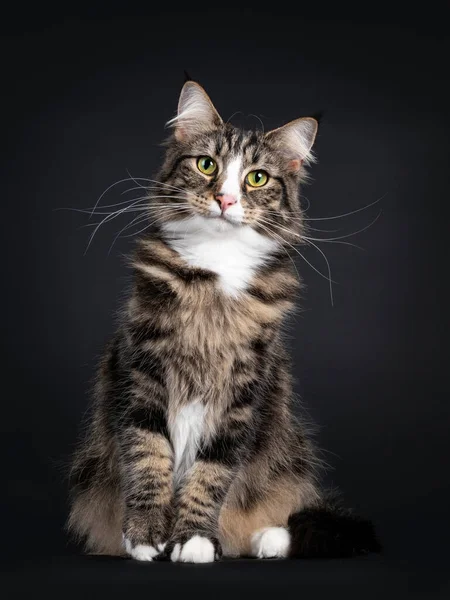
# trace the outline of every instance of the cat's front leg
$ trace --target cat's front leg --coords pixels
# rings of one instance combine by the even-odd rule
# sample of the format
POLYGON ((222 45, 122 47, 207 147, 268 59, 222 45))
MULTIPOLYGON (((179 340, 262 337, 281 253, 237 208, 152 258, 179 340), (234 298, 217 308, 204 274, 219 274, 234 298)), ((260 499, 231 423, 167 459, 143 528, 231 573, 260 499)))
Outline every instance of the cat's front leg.
POLYGON ((142 561, 150 561, 163 551, 170 532, 173 509, 173 494, 172 490, 173 464, 172 448, 167 437, 157 426, 158 420, 142 419, 142 414, 138 421, 126 428, 121 435, 122 457, 122 486, 124 493, 125 509, 123 527, 124 546, 129 556, 142 561))
POLYGON ((250 406, 244 412, 240 406, 229 411, 220 429, 212 439, 201 444, 196 460, 177 494, 176 503, 176 518, 173 532, 165 551, 166 556, 175 562, 186 562, 199 563, 212 562, 220 557, 221 549, 218 540, 218 525, 219 513, 232 481, 237 472, 248 449, 252 430, 250 426, 251 418, 250 406))
POLYGON ((194 464, 184 484, 177 495, 176 506, 177 515, 173 531, 165 551, 166 556, 175 562, 212 562, 221 555, 221 551, 218 540, 218 517, 220 509, 231 482, 233 470, 229 467, 217 464, 211 461, 198 460, 194 464))

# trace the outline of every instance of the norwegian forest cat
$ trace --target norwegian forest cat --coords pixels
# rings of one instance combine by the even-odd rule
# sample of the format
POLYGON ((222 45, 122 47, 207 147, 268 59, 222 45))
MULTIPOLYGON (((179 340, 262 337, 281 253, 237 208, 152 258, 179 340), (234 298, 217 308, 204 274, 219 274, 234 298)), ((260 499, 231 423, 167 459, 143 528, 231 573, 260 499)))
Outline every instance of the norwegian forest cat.
POLYGON ((270 132, 243 131, 222 120, 203 88, 188 79, 182 90, 163 165, 147 203, 149 217, 156 222, 154 230, 138 242, 132 263, 134 271, 133 288, 118 329, 100 364, 89 425, 76 453, 71 472, 70 530, 85 541, 88 552, 129 556, 146 562, 161 557, 182 562, 212 562, 221 556, 286 557, 348 556, 380 550, 371 523, 337 507, 320 487, 317 475, 319 462, 306 430, 294 414, 289 363, 279 329, 293 305, 300 282, 287 248, 301 241, 303 228, 298 188, 313 157, 311 151, 318 125, 314 118, 300 118, 270 132))

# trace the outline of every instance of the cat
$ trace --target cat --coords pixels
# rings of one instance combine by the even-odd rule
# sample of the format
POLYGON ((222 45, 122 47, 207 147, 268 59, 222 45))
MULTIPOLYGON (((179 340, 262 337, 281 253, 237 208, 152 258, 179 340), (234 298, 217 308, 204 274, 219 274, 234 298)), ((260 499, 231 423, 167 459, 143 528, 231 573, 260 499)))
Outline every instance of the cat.
POLYGON ((295 304, 300 282, 287 248, 301 239, 304 228, 298 194, 299 185, 306 177, 306 167, 315 159, 312 149, 319 123, 313 118, 300 118, 270 132, 243 131, 222 120, 203 87, 189 79, 182 87, 177 114, 168 124, 171 128, 163 164, 157 178, 157 192, 148 196, 148 214, 157 225, 138 241, 132 258, 133 288, 116 332, 100 363, 88 428, 76 451, 71 471, 71 507, 68 525, 92 553, 130 556, 143 562, 158 559, 197 563, 211 562, 223 556, 269 558, 351 556, 381 549, 370 521, 355 516, 330 500, 319 482, 320 460, 302 420, 295 416, 289 359, 283 344, 281 325, 295 304))

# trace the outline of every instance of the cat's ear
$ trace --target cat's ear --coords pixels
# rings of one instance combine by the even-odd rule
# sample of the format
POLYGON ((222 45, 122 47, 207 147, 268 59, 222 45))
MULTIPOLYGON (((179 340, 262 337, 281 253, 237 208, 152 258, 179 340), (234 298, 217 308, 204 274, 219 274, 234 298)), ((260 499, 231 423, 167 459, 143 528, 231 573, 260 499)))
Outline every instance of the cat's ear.
POLYGON ((222 124, 222 120, 204 89, 200 85, 193 81, 187 81, 182 88, 179 100, 178 107, 177 116, 170 120, 166 125, 173 127, 175 138, 179 141, 186 141, 190 138, 202 133, 212 130, 218 127, 222 124))
POLYGON ((303 163, 307 164, 314 162, 315 158, 311 150, 318 130, 318 123, 316 119, 309 117, 305 117, 292 121, 281 127, 271 131, 266 134, 266 138, 280 150, 286 157, 288 169, 294 172, 299 171, 303 163))

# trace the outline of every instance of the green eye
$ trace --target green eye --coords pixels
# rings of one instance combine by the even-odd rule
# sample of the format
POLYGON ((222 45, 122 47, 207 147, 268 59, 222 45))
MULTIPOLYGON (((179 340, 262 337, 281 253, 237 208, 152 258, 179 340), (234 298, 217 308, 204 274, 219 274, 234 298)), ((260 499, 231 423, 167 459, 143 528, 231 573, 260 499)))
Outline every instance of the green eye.
POLYGON ((207 156, 198 159, 197 164, 198 169, 203 173, 207 175, 211 175, 216 171, 217 167, 217 165, 215 161, 211 158, 207 156))
POLYGON ((252 187, 260 187, 264 186, 267 182, 269 177, 265 171, 261 170, 256 170, 248 173, 246 180, 248 184, 252 187))

